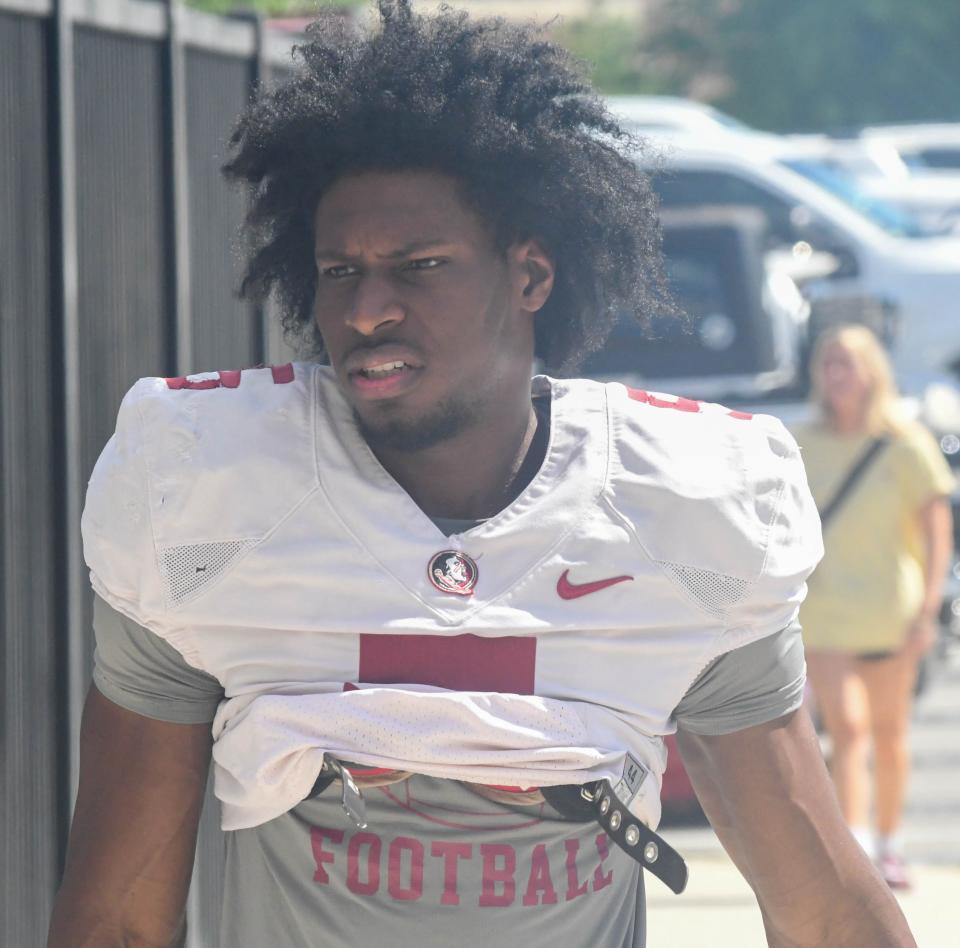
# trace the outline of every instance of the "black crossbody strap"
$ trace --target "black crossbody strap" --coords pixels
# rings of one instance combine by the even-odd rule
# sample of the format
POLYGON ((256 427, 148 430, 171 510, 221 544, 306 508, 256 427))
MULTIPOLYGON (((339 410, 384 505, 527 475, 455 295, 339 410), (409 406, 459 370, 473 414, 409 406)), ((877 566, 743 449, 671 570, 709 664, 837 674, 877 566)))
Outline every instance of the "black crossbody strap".
POLYGON ((889 442, 887 437, 879 437, 872 440, 866 449, 851 468, 831 499, 820 511, 821 527, 825 529, 840 507, 866 472, 871 464, 879 455, 889 442))

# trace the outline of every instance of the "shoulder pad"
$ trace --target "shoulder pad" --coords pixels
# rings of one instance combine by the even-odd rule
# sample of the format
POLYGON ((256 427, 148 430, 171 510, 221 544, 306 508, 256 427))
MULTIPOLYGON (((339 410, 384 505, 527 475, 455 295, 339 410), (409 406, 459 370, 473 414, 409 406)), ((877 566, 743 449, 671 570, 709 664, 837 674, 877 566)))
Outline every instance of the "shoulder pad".
POLYGON ((732 411, 722 406, 610 385, 610 398, 614 456, 611 483, 614 507, 630 522, 641 545, 702 608, 730 624, 770 623, 769 633, 786 625, 803 595, 805 579, 822 554, 819 521, 796 444, 778 418, 732 411))
POLYGON ((179 568, 202 548, 218 572, 280 522, 317 485, 313 434, 313 365, 300 365, 203 374, 177 379, 145 378, 135 384, 123 400, 115 432, 98 461, 89 483, 83 521, 85 552, 95 588, 108 602, 142 622, 144 615, 182 598, 200 584, 186 584, 179 568))

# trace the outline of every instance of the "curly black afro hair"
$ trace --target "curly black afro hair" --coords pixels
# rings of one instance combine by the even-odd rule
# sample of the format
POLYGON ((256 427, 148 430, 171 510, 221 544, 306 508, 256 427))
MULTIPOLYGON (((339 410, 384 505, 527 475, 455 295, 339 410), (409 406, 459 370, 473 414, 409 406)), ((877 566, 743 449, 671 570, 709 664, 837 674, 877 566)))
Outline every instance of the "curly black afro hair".
POLYGON ((234 156, 223 169, 228 176, 256 187, 249 217, 256 243, 242 287, 246 297, 263 298, 274 291, 286 330, 306 337, 324 356, 312 316, 316 282, 313 213, 321 196, 338 177, 367 170, 430 169, 457 178, 470 205, 488 222, 499 250, 528 237, 539 237, 556 262, 555 289, 536 321, 536 353, 548 371, 569 375, 586 355, 600 348, 621 311, 634 312, 642 321, 653 309, 671 308, 663 277, 655 197, 629 154, 637 145, 615 122, 583 77, 581 65, 531 27, 517 27, 498 20, 475 20, 445 7, 432 17, 413 14, 409 0, 379 0, 379 28, 361 36, 340 17, 323 17, 309 28, 306 43, 297 49, 299 68, 292 79, 259 99, 242 117, 232 137, 234 156))

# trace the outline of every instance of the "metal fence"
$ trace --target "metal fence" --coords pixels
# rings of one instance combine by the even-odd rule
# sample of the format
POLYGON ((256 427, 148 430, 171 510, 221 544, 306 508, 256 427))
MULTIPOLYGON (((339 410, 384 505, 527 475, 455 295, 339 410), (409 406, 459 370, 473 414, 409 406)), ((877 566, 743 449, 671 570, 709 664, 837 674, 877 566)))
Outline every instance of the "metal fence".
MULTIPOLYGON (((79 539, 79 516, 89 471, 112 430, 120 398, 137 377, 286 361, 290 354, 262 311, 237 299, 239 236, 245 196, 228 188, 218 173, 231 125, 257 83, 268 83, 290 69, 290 41, 263 29, 259 22, 207 16, 176 5, 120 0, 0 0, 0 580, 2 695, 0 699, 0 841, 3 901, 0 905, 0 945, 21 948, 43 945, 52 898, 59 878, 74 787, 80 710, 89 681, 91 657, 90 599, 79 539)), ((216 944, 222 849, 214 808, 206 807, 191 900, 191 948, 216 944)))

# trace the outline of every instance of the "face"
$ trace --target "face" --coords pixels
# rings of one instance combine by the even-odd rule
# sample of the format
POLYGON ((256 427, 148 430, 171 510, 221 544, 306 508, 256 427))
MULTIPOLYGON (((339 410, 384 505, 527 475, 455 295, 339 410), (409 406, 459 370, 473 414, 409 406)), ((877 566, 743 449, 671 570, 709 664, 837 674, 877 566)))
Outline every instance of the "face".
POLYGON ((853 352, 838 339, 827 344, 823 352, 820 365, 822 391, 827 402, 833 410, 842 412, 863 405, 869 394, 870 384, 866 373, 853 352))
POLYGON ((535 240, 498 251, 482 219, 463 201, 454 179, 431 171, 406 172, 372 172, 340 179, 321 199, 315 215, 316 253, 318 276, 315 317, 337 379, 368 442, 398 450, 420 450, 454 436, 493 416, 522 388, 528 395, 533 348, 533 314, 544 304, 552 286, 552 265, 535 240))
POLYGON ((454 581, 461 583, 466 581, 467 577, 466 571, 464 565, 457 559, 451 557, 445 562, 447 573, 454 581))

